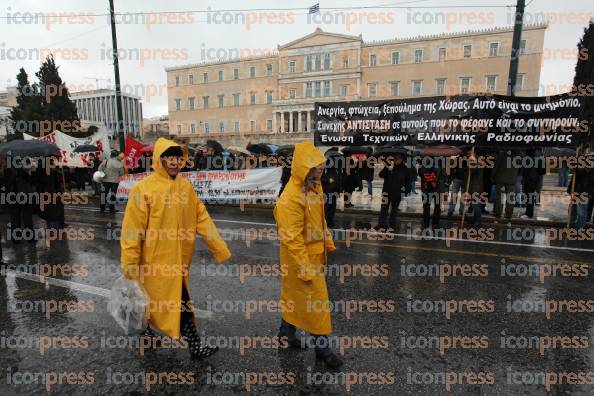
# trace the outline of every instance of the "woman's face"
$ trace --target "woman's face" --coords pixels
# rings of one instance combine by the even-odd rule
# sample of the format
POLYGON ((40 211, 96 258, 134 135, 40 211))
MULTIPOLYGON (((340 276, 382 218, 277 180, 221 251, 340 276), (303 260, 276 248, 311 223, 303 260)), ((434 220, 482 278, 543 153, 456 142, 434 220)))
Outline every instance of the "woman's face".
POLYGON ((320 180, 323 173, 325 163, 323 163, 312 169, 311 168, 306 178, 305 182, 305 186, 307 190, 313 190, 320 184, 320 180))

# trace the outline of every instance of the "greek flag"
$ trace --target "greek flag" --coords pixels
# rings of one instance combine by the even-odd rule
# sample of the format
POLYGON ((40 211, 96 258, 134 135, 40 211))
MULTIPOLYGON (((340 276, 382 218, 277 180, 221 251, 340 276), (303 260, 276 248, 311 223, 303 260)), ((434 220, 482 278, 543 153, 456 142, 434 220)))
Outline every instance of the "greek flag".
POLYGON ((309 10, 309 14, 314 14, 319 12, 319 3, 316 3, 316 4, 310 7, 309 10))

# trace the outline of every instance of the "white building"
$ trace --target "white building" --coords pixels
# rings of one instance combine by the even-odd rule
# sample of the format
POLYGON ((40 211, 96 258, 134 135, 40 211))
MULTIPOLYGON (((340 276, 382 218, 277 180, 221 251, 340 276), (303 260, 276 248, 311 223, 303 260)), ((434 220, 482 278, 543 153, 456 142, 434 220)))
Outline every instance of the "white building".
MULTIPOLYGON (((74 92, 70 94, 70 98, 76 105, 79 118, 84 121, 102 122, 111 133, 116 132, 117 118, 116 99, 115 90, 105 89, 98 89, 98 90, 74 92)), ((141 98, 138 96, 122 93, 122 108, 125 133, 131 136, 140 137, 142 130, 142 122, 143 118, 141 98)))
POLYGON ((2 139, 6 138, 7 134, 12 131, 11 123, 10 119, 10 115, 12 107, 0 105, 0 138, 2 139))

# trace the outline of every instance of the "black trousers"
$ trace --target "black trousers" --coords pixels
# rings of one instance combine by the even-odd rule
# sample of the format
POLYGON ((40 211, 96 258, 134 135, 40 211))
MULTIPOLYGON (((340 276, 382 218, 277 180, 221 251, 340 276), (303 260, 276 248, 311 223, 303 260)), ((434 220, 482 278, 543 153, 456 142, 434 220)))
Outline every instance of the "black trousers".
POLYGON ((334 218, 339 197, 339 193, 329 193, 325 195, 325 204, 324 206, 326 222, 329 227, 334 227, 334 218))
POLYGON ((13 204, 9 205, 10 223, 8 230, 10 234, 10 240, 17 242, 24 240, 35 240, 35 234, 33 228, 33 209, 32 205, 26 204, 13 204))
POLYGON ((118 183, 102 183, 102 191, 100 199, 100 209, 102 212, 105 211, 106 204, 109 204, 109 210, 114 213, 115 209, 116 195, 118 183))
POLYGON ((433 201, 434 207, 433 215, 431 219, 432 226, 435 228, 439 227, 440 217, 441 213, 441 209, 440 194, 437 192, 422 192, 423 206, 423 222, 424 228, 429 227, 431 205, 433 201))

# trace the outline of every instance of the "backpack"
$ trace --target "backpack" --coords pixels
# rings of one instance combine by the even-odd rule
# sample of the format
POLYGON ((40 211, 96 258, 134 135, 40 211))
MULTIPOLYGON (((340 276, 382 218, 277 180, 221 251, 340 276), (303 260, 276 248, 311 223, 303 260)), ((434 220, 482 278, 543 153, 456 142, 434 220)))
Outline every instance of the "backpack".
POLYGON ((421 180, 421 186, 423 190, 430 191, 436 191, 439 185, 439 180, 435 169, 428 169, 430 170, 426 170, 422 173, 421 180))

